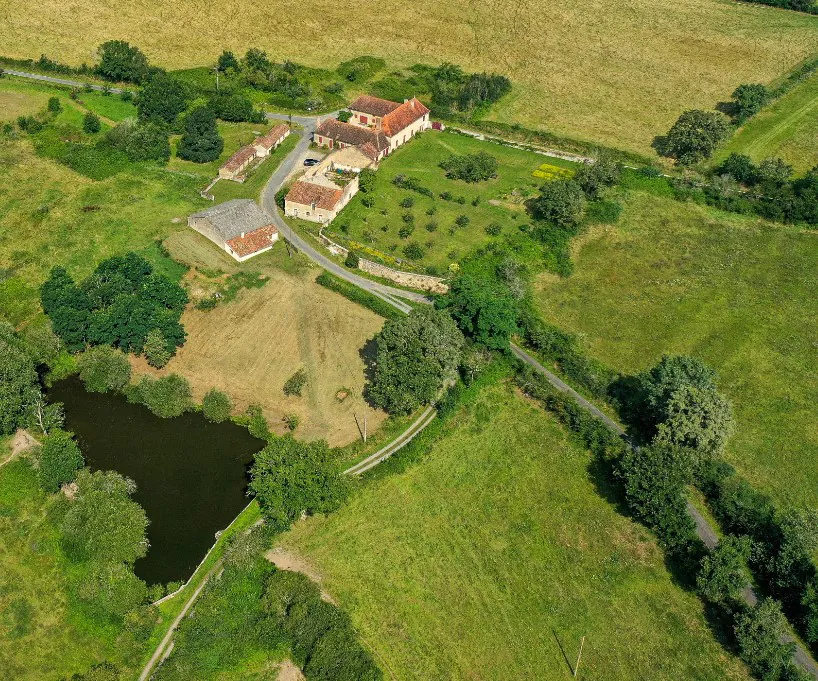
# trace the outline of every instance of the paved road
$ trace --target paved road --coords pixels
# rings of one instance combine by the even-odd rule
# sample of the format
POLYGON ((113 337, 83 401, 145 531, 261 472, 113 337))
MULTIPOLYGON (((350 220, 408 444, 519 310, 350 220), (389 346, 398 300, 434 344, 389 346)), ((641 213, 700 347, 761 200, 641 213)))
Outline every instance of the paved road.
MULTIPOLYGON (((418 293, 398 289, 375 282, 352 272, 333 261, 322 252, 291 229, 281 217, 274 196, 294 170, 296 172, 308 154, 312 133, 315 128, 316 118, 300 117, 293 116, 293 120, 303 126, 304 130, 292 133, 302 135, 297 145, 272 176, 263 190, 261 200, 263 208, 272 215, 281 235, 294 247, 329 272, 369 292, 405 313, 409 312, 412 308, 404 301, 409 300, 416 303, 430 302, 426 297, 418 293)), ((287 116, 269 115, 274 118, 287 119, 287 116)))
MULTIPOLYGON (((0 66, 5 74, 25 78, 42 81, 55 84, 81 88, 89 87, 94 90, 101 91, 105 89, 105 86, 97 85, 74 80, 55 77, 5 68, 0 66)), ((108 87, 109 91, 113 93, 121 93, 123 89, 114 87, 108 87)))

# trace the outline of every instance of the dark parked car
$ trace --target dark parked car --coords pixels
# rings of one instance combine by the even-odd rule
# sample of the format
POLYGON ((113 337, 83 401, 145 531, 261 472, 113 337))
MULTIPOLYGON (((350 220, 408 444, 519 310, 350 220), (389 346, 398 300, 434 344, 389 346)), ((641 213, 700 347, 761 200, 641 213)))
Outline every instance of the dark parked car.
POLYGON ((321 162, 317 159, 312 158, 308 158, 304 160, 303 165, 306 166, 313 166, 321 162))

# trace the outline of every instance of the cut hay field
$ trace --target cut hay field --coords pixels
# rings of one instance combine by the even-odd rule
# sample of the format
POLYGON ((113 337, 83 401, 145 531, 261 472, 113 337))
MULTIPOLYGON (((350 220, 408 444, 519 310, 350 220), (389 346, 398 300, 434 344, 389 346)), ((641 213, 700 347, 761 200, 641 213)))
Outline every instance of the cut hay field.
POLYGON ((818 73, 815 73, 751 119, 737 132, 730 142, 714 159, 716 163, 733 152, 747 154, 756 162, 771 157, 780 157, 792 166, 797 174, 803 174, 818 164, 818 73))
POLYGON ((646 194, 629 194, 618 227, 596 229, 575 243, 575 272, 569 279, 542 276, 536 293, 545 318, 580 335, 588 353, 624 372, 635 372, 654 364, 665 352, 697 355, 718 370, 721 388, 734 402, 737 426, 725 456, 750 481, 782 502, 818 506, 818 374, 816 367, 818 328, 814 305, 818 291, 818 232, 723 213, 646 194))
POLYGON ((385 57, 392 68, 424 63, 455 62, 470 70, 502 71, 516 83, 515 91, 492 112, 490 117, 646 153, 653 136, 664 133, 684 108, 709 108, 726 99, 740 82, 770 82, 818 49, 815 17, 726 0, 622 0, 618 2, 554 0, 545 4, 537 0, 454 0, 446 3, 424 0, 409 5, 391 0, 379 4, 378 11, 361 12, 331 0, 216 1, 205 6, 191 0, 169 3, 158 0, 138 0, 124 4, 107 0, 43 0, 34 11, 13 0, 0 0, 4 28, 0 42, 0 55, 35 59, 41 54, 76 64, 95 61, 95 48, 106 39, 123 38, 140 45, 157 65, 175 68, 210 65, 223 48, 242 53, 249 47, 262 47, 275 59, 290 59, 313 66, 332 66, 361 53, 385 57))
POLYGON ((579 677, 608 681, 640 679, 746 679, 745 668, 716 643, 697 598, 674 584, 648 531, 620 515, 600 494, 589 471, 590 453, 580 448, 550 416, 517 395, 506 383, 485 388, 442 429, 423 460, 402 473, 381 479, 367 486, 339 511, 326 518, 313 517, 297 524, 280 543, 304 559, 320 575, 322 586, 351 617, 367 646, 373 649, 387 679, 467 679, 569 679, 581 637, 586 637, 579 677))
MULTIPOLYGON (((295 435, 305 439, 324 438, 333 446, 348 444, 359 437, 354 414, 363 420, 364 404, 361 395, 364 382, 364 362, 358 352, 382 326, 383 319, 364 308, 316 284, 317 269, 289 263, 283 243, 245 264, 239 265, 199 234, 187 229, 169 239, 166 244, 173 258, 210 272, 217 270, 229 274, 239 270, 258 272, 270 278, 263 287, 244 290, 232 301, 219 304, 211 311, 188 309, 181 319, 188 334, 186 343, 163 371, 150 373, 179 373, 189 379, 197 402, 212 386, 221 389, 232 398, 239 412, 254 403, 262 406, 272 428, 279 433, 285 432, 284 415, 296 413, 301 419, 295 435), (283 384, 300 368, 306 369, 308 380, 301 397, 283 395, 283 384), (336 396, 342 389, 350 393, 341 402, 336 396)), ((386 413, 370 409, 368 413, 368 426, 373 432, 386 417, 386 413)), ((135 360, 138 371, 150 371, 143 361, 135 360)))

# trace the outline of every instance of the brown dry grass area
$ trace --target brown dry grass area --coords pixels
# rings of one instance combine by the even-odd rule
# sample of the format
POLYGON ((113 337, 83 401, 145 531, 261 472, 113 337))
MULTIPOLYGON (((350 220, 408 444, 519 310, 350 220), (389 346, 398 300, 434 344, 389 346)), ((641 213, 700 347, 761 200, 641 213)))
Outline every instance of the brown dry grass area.
POLYGON ((289 58, 313 66, 331 66, 362 53, 386 57, 391 67, 450 60, 472 70, 498 70, 510 76, 518 87, 493 113, 493 117, 647 153, 653 136, 664 133, 684 108, 713 107, 742 82, 770 82, 818 49, 818 31, 815 17, 727 0, 586 0, 578 3, 571 0, 417 0, 413 3, 383 0, 376 11, 362 12, 332 0, 215 0, 211 2, 140 0, 122 3, 105 0, 43 0, 35 10, 15 0, 0 0, 0 54, 35 58, 42 53, 73 63, 94 62, 96 46, 106 39, 123 38, 140 45, 154 62, 169 68, 211 64, 222 48, 242 53, 250 46, 262 47, 275 59, 289 58))
MULTIPOLYGON (((210 388, 215 387, 229 395, 240 413, 251 403, 261 404, 273 431, 285 433, 284 414, 296 414, 301 418, 295 436, 305 439, 324 438, 333 446, 345 445, 359 437, 354 414, 362 419, 364 403, 361 397, 364 381, 364 365, 358 351, 381 327, 383 320, 369 311, 314 283, 315 270, 293 275, 265 267, 269 281, 262 289, 242 290, 234 301, 222 304, 208 312, 188 309, 181 318, 189 337, 185 344, 162 372, 151 370, 141 357, 134 361, 135 371, 145 373, 179 373, 190 381, 194 399, 199 402, 210 388), (284 382, 301 367, 306 369, 308 380, 301 397, 284 396, 284 382), (335 397, 341 388, 350 389, 350 395, 341 403, 335 397)), ((385 413, 368 409, 368 427, 373 432, 386 417, 385 413)))

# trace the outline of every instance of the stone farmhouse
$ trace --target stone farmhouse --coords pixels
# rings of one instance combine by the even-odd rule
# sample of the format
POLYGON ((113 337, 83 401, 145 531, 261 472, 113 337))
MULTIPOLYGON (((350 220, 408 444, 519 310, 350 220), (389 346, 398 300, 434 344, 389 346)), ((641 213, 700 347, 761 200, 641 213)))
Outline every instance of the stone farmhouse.
POLYGON ((319 165, 313 167, 298 181, 293 184, 285 199, 285 215, 325 224, 329 224, 358 191, 358 174, 365 168, 375 167, 383 157, 412 138, 417 133, 430 127, 429 109, 414 97, 401 104, 369 96, 361 96, 350 105, 351 117, 348 123, 328 118, 316 128, 313 140, 315 144, 332 150, 319 165))
POLYGON ((348 124, 332 119, 323 122, 315 131, 314 141, 317 145, 332 148, 358 146, 369 143, 377 150, 379 160, 412 138, 416 133, 431 127, 429 119, 429 109, 414 97, 405 101, 401 104, 379 98, 363 95, 350 104, 349 109, 352 115, 348 124))
POLYGON ((272 217, 260 208, 256 202, 248 199, 234 199, 190 215, 188 219, 188 225, 222 248, 236 260, 241 262, 270 249, 279 238, 279 234, 272 217))
POLYGON ((330 223, 357 192, 359 187, 358 174, 365 168, 376 166, 376 158, 361 147, 349 147, 334 150, 317 165, 309 169, 300 180, 293 184, 285 198, 285 215, 325 224, 330 223))
POLYGON ((241 148, 228 159, 219 169, 219 178, 242 182, 245 178, 245 171, 258 159, 262 159, 270 155, 290 133, 290 128, 283 123, 275 126, 266 134, 257 138, 251 143, 241 148))

